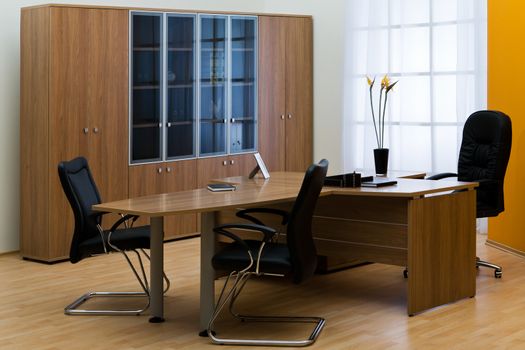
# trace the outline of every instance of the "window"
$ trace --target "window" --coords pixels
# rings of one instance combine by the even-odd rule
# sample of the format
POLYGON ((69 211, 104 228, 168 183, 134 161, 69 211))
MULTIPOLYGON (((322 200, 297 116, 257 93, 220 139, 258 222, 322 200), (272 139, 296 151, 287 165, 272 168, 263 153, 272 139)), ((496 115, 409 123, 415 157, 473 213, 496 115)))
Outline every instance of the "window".
MULTIPOLYGON (((457 162, 464 121, 474 111, 486 108, 486 0, 349 0, 348 13, 345 71, 344 142, 345 171, 351 171, 357 168, 373 169, 373 149, 377 147, 371 115, 366 75, 377 78, 376 83, 386 74, 399 82, 389 94, 385 127, 385 147, 390 149, 389 170, 413 170, 431 172, 453 171, 457 170, 457 162)), ((377 109, 378 96, 374 95, 374 104, 377 109)))

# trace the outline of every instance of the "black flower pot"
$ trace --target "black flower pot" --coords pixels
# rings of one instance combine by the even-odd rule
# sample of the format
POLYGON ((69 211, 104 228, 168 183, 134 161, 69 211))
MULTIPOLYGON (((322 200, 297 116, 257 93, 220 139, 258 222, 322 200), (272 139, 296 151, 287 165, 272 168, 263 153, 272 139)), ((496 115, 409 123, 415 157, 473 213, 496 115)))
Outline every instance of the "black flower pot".
POLYGON ((389 149, 385 148, 380 148, 378 149, 374 149, 375 170, 377 175, 387 175, 388 159, 389 149))

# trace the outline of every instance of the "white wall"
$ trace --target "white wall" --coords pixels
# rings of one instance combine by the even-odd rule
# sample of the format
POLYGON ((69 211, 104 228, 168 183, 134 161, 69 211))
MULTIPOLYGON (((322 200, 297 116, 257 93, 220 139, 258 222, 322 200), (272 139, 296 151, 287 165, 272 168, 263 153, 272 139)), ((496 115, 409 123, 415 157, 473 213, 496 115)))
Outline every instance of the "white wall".
MULTIPOLYGON (((342 87, 344 8, 344 0, 331 0, 329 3, 317 0, 152 0, 107 0, 63 1, 57 0, 52 3, 87 4, 111 6, 161 8, 253 12, 309 14, 314 17, 314 156, 316 160, 326 158, 330 160, 330 172, 336 172, 342 169, 342 87)), ((41 2, 17 0, 0 3, 0 45, 2 52, 0 59, 0 165, 0 202, 0 253, 9 251, 18 250, 19 232, 19 46, 20 11, 21 7, 45 3, 41 2)))

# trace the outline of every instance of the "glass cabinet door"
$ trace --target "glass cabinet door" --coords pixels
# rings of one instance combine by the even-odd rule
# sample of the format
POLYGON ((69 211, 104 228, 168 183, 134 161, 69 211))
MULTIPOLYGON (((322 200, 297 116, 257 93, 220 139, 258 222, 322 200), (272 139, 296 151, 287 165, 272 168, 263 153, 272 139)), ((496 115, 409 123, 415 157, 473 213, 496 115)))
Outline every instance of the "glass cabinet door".
POLYGON ((166 137, 166 157, 170 159, 195 157, 195 145, 196 126, 195 121, 195 64, 195 15, 175 15, 167 14, 167 46, 166 51, 167 57, 166 78, 166 137))
POLYGON ((223 154, 227 152, 226 145, 227 119, 227 49, 228 45, 227 30, 227 16, 200 15, 200 22, 200 131, 200 156, 223 154))
POLYGON ((236 153, 256 150, 256 127, 257 65, 256 67, 257 47, 257 22, 255 17, 243 17, 231 16, 231 108, 230 131, 230 153, 236 153))
POLYGON ((131 162, 141 162, 161 159, 162 129, 162 81, 161 77, 162 67, 162 14, 142 13, 134 13, 132 17, 131 29, 132 37, 132 52, 131 63, 132 69, 130 87, 131 85, 131 104, 130 108, 131 118, 131 162))

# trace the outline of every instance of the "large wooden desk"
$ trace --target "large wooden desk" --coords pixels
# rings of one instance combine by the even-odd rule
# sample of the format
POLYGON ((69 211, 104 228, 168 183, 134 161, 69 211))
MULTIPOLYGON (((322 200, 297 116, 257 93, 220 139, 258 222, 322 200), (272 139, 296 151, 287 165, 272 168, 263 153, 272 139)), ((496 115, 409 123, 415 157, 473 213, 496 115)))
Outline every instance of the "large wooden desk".
MULTIPOLYGON (((409 179, 398 179, 398 185, 380 188, 366 188, 346 189, 327 187, 323 189, 316 210, 313 229, 319 254, 352 255, 359 259, 408 267, 409 275, 408 281, 407 312, 411 315, 433 307, 475 295, 475 188, 478 184, 452 181, 425 181, 409 179)), ((94 206, 95 210, 150 216, 151 226, 151 312, 155 319, 163 318, 162 272, 163 268, 163 216, 185 213, 201 213, 201 264, 200 327, 205 329, 214 307, 214 286, 215 274, 210 262, 218 243, 212 230, 215 225, 216 213, 222 210, 293 202, 296 197, 303 177, 303 173, 272 173, 269 180, 235 177, 220 180, 239 184, 236 192, 213 193, 205 189, 164 194, 128 199, 94 206)))

